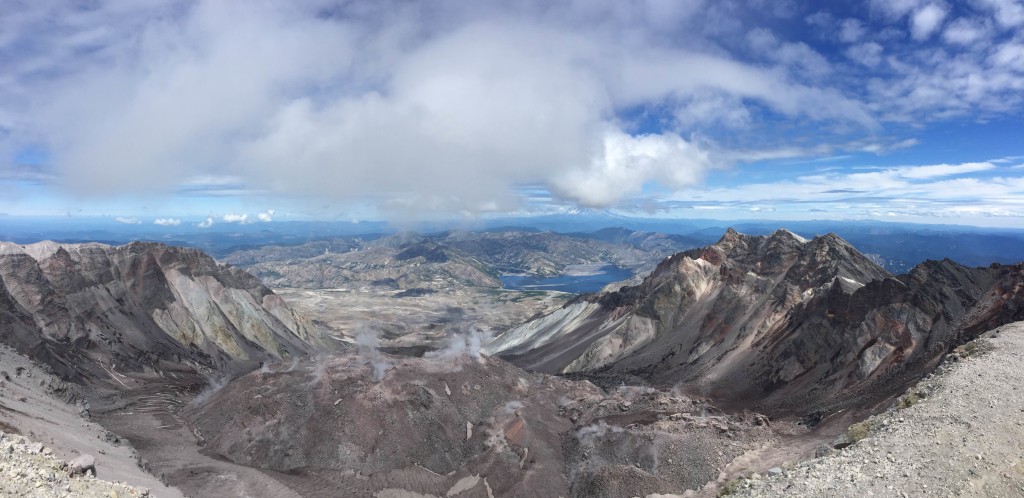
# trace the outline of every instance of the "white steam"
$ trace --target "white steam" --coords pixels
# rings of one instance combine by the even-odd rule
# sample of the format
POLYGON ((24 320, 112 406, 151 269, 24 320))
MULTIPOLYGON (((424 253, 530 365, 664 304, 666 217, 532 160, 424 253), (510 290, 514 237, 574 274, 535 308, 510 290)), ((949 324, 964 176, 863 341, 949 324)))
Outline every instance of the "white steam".
POLYGON ((502 408, 502 412, 506 415, 512 416, 513 415, 518 415, 520 410, 524 408, 524 405, 521 401, 515 400, 506 403, 502 408))
POLYGON ((197 406, 203 404, 230 382, 231 378, 227 376, 218 377, 208 378, 207 384, 196 396, 191 402, 192 406, 197 406))
POLYGON ((379 351, 379 332, 372 327, 364 326, 356 336, 356 343, 358 355, 361 361, 365 364, 370 365, 373 379, 378 382, 385 377, 386 373, 392 366, 379 351))
POLYGON ((423 358, 454 364, 463 359, 482 360, 481 349, 482 345, 485 341, 485 335, 483 331, 474 325, 467 332, 456 332, 448 337, 443 348, 426 353, 423 358))
POLYGON ((621 427, 608 425, 603 419, 597 423, 580 428, 576 433, 576 437, 579 442, 585 444, 591 443, 609 433, 620 433, 625 430, 621 427))

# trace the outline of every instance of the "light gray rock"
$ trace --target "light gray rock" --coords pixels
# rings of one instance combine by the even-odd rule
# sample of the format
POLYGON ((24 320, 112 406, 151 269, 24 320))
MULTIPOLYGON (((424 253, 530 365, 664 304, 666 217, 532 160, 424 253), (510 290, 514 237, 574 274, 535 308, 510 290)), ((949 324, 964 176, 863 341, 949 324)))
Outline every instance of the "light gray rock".
POLYGON ((95 458, 88 454, 82 454, 75 459, 68 463, 68 470, 72 475, 85 474, 91 470, 95 475, 95 458))

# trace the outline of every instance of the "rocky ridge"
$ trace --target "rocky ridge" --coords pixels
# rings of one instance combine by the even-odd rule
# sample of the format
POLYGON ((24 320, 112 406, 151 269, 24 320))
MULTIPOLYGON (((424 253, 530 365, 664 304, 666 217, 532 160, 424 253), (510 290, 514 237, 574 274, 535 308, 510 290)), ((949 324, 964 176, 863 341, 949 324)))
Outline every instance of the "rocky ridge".
POLYGON ((294 312, 281 299, 252 276, 240 270, 220 264, 198 250, 166 246, 158 243, 134 243, 115 247, 98 244, 61 244, 45 242, 23 246, 0 242, 0 330, 4 330, 0 340, 46 364, 66 378, 84 381, 101 378, 114 383, 125 371, 175 369, 182 365, 201 371, 245 370, 257 367, 263 361, 304 354, 327 345, 319 331, 307 320, 294 312))
POLYGON ((505 332, 484 348, 489 353, 498 354, 527 369, 548 372, 627 375, 665 386, 680 384, 697 394, 714 398, 727 407, 734 402, 776 413, 801 410, 806 413, 836 411, 848 406, 868 406, 919 378, 953 347, 986 329, 1023 318, 1021 285, 1024 280, 1024 265, 966 268, 950 260, 925 262, 904 276, 893 277, 834 234, 807 240, 781 229, 769 236, 748 236, 729 230, 717 244, 668 257, 639 285, 577 299, 557 311, 505 332))

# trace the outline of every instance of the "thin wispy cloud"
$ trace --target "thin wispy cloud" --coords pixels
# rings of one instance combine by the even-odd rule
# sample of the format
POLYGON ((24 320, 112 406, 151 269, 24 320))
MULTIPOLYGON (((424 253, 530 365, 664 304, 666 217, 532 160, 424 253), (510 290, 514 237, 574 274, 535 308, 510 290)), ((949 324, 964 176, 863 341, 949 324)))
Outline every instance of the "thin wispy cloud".
MULTIPOLYGON (((687 200, 692 208, 758 212, 776 212, 792 219, 811 219, 827 212, 847 218, 898 218, 904 221, 932 223, 959 219, 964 222, 985 224, 983 218, 1012 217, 1024 211, 1024 178, 1010 173, 1011 167, 997 168, 993 162, 946 164, 884 168, 863 172, 842 172, 832 171, 773 182, 752 182, 732 187, 684 191, 670 197, 676 201, 687 200), (982 178, 971 176, 978 172, 988 173, 982 178)), ((677 215, 685 214, 685 209, 670 211, 677 215)))

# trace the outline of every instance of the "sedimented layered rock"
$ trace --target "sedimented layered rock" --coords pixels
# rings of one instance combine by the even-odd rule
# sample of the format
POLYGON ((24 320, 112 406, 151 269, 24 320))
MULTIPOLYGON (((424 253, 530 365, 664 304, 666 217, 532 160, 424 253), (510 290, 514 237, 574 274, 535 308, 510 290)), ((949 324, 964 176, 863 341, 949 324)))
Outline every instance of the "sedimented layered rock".
POLYGON ((1021 318, 1021 267, 966 268, 950 260, 925 262, 903 276, 892 276, 832 233, 807 241, 783 229, 769 236, 748 236, 729 230, 717 244, 671 256, 639 285, 613 292, 581 297, 560 310, 506 332, 485 348, 529 369, 550 372, 581 372, 638 376, 660 385, 681 384, 691 391, 712 397, 725 405, 734 403, 774 410, 818 410, 895 390, 921 375, 952 347, 980 331, 1021 318))
POLYGON ((0 243, 0 339, 71 378, 110 376, 117 370, 159 369, 162 361, 184 363, 200 369, 252 369, 264 361, 305 354, 325 343, 318 330, 254 277, 240 270, 219 264, 200 251, 154 243, 136 243, 115 247, 98 244, 60 244, 45 242, 24 246, 0 243))

